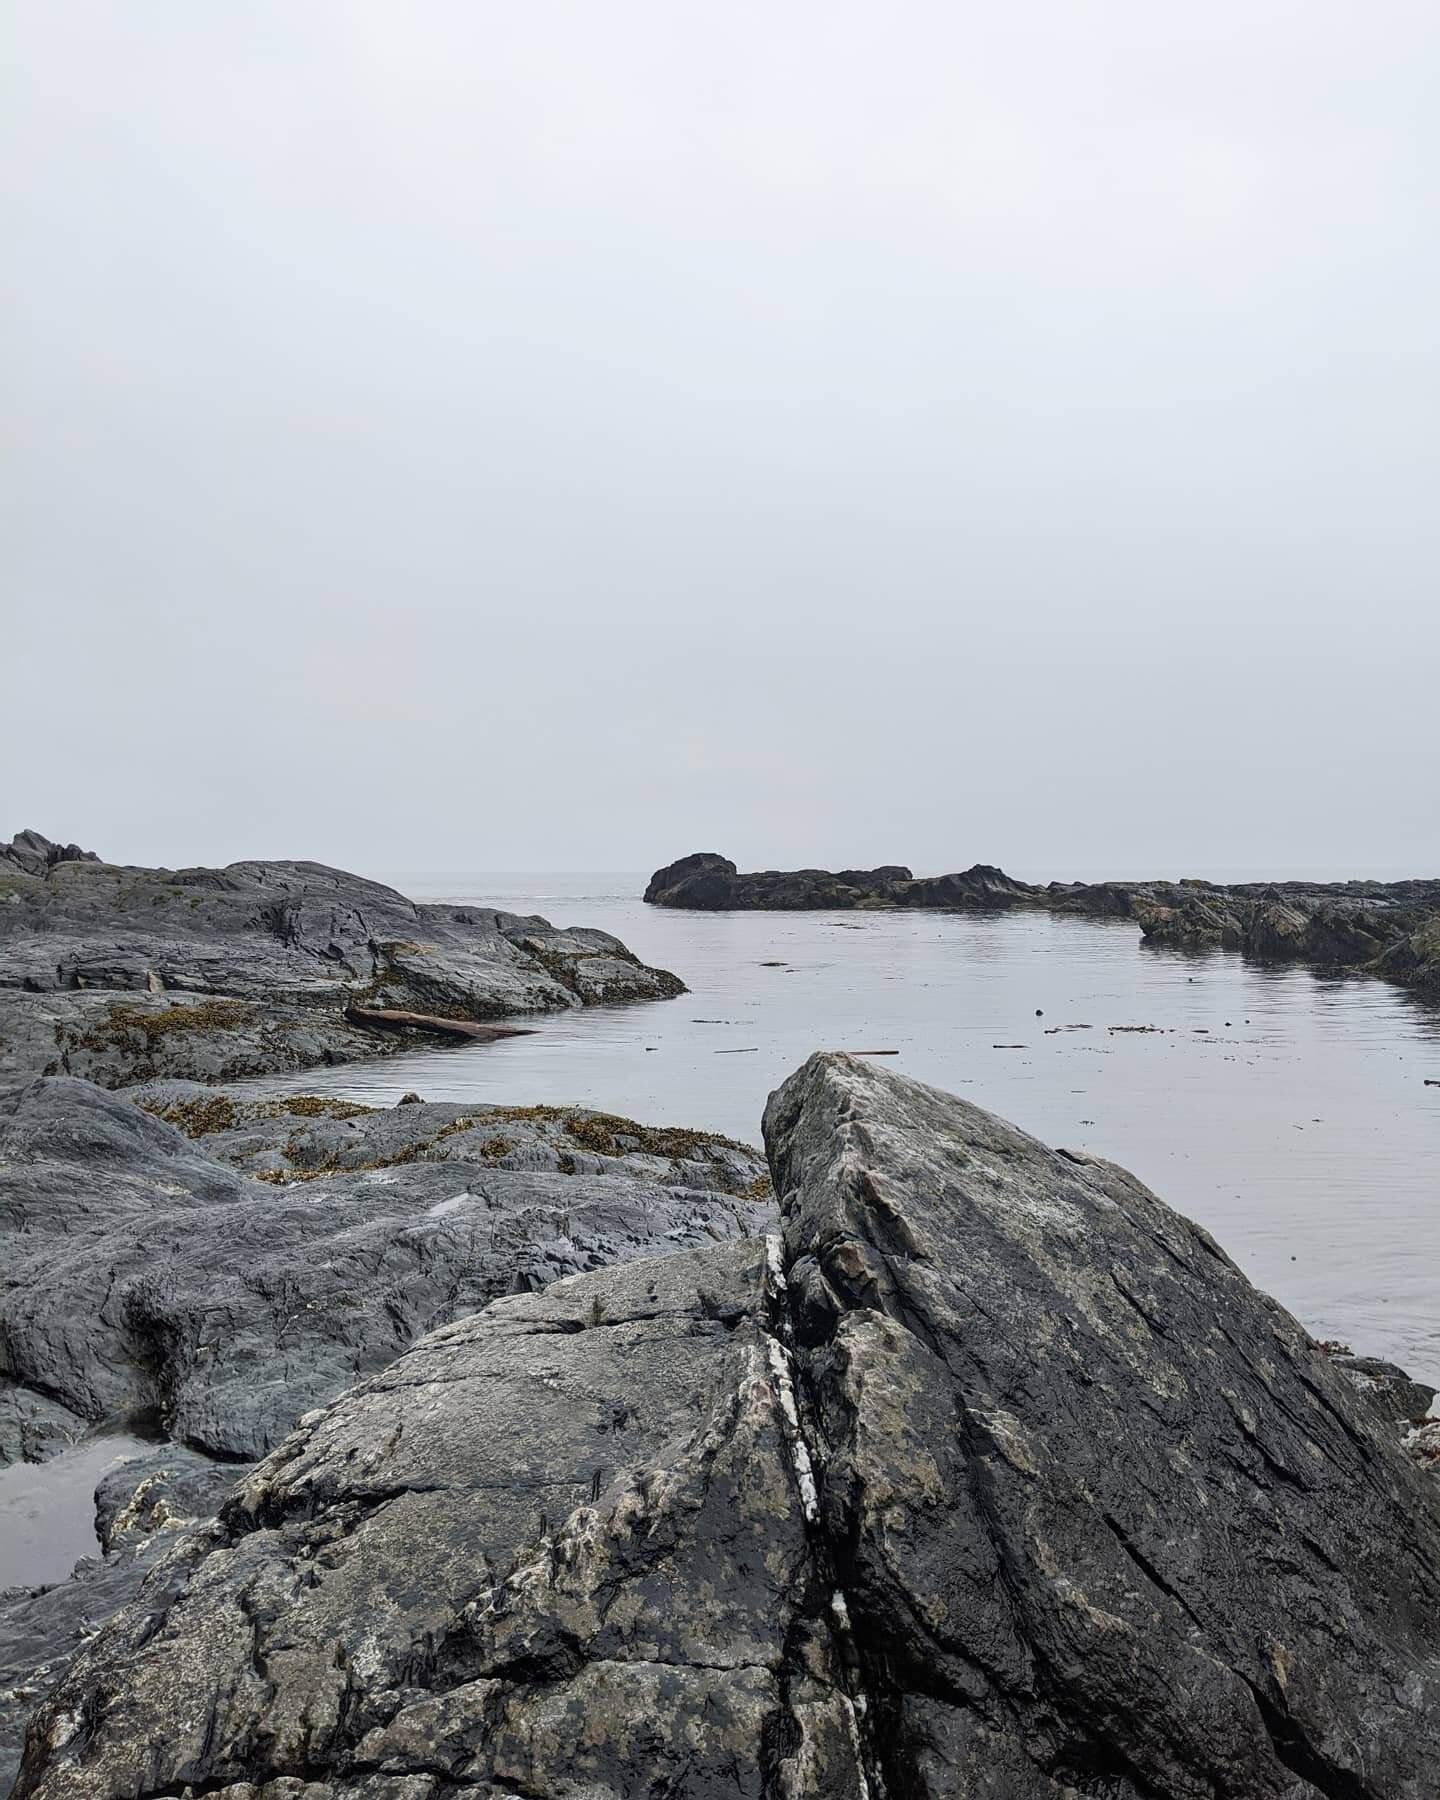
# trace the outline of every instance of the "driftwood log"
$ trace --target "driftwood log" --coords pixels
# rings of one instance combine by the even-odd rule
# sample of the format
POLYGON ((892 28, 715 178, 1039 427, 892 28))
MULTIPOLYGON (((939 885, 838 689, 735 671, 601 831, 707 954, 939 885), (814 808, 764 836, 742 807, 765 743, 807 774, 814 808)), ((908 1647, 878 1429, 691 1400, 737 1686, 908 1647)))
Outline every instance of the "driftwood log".
POLYGON ((531 1033, 529 1029, 428 1015, 402 1010, 369 1008, 352 1004, 346 1008, 346 1018, 357 1025, 387 1030, 419 1030, 469 1040, 487 1041, 531 1033))

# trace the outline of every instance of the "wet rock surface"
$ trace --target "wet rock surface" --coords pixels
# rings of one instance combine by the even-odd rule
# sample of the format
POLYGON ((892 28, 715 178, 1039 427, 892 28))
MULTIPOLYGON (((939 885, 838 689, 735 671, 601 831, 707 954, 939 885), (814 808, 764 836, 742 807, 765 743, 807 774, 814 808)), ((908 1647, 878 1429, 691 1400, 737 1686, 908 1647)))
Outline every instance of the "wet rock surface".
POLYGON ((765 1230, 774 1221, 763 1157, 723 1138, 570 1109, 411 1104, 384 1111, 302 1096, 270 1101, 169 1081, 122 1096, 70 1078, 35 1081, 0 1134, 0 1461, 58 1456, 99 1421, 134 1418, 169 1438, 103 1477, 94 1497, 101 1556, 82 1561, 71 1581, 0 1595, 0 1794, 18 1767, 22 1722, 84 1643, 128 1600, 187 1523, 212 1515, 223 1493, 309 1409, 390 1362, 419 1334, 508 1292, 535 1289, 572 1270, 765 1230))
POLYGON ((0 1378, 0 1466, 22 1462, 39 1463, 49 1459, 77 1440, 86 1429, 87 1421, 51 1397, 0 1378))
POLYGON ((643 965, 613 935, 588 928, 558 929, 543 919, 470 906, 418 905, 380 884, 311 862, 241 862, 222 869, 151 870, 106 864, 24 834, 0 850, 0 1107, 35 1073, 75 1074, 111 1087, 156 1077, 226 1080, 393 1052, 416 1040, 359 1026, 344 1017, 348 1004, 481 1022, 578 1006, 670 997, 685 990, 676 976, 643 965))
POLYGON ((102 1478, 94 1493, 100 1555, 83 1556, 66 1580, 37 1587, 0 1591, 0 1793, 8 1793, 18 1771, 25 1721, 83 1646, 137 1593, 148 1572, 185 1529, 210 1518, 244 1469, 166 1443, 120 1463, 102 1478))
POLYGON ((567 1111, 411 1105, 379 1113, 320 1099, 246 1103, 199 1088, 161 1107, 201 1132, 195 1139, 122 1096, 66 1077, 35 1082, 0 1133, 0 1372, 86 1421, 155 1413, 167 1435, 214 1456, 247 1461, 267 1452, 302 1413, 398 1355, 415 1337, 508 1291, 537 1288, 572 1271, 763 1228, 768 1190, 759 1153, 696 1133, 654 1133, 628 1152, 624 1121, 567 1111), (230 1128, 206 1133, 219 1110, 230 1128))
POLYGON ((33 1721, 18 1794, 60 1800, 226 1795, 229 1800, 447 1800, 464 1793, 546 1800, 951 1796, 1048 1800, 1423 1800, 1440 1750, 1440 1496, 1353 1381, 1206 1236, 1112 1164, 1055 1151, 974 1107, 851 1058, 816 1056, 771 1099, 765 1131, 783 1215, 781 1231, 570 1276, 541 1292, 509 1295, 427 1337, 300 1426, 237 1486, 214 1522, 177 1535, 131 1604, 76 1659, 33 1721))

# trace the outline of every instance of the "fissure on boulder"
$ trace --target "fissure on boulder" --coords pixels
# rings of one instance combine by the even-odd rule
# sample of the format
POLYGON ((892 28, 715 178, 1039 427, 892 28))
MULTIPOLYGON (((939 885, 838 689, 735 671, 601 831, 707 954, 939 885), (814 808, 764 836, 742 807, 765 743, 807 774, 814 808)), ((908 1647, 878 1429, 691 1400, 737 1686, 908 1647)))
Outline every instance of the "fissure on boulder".
POLYGON ((133 1603, 80 1655, 34 1718, 18 1793, 28 1800, 116 1800, 194 1792, 240 1800, 447 1800, 464 1793, 770 1800, 1431 1800, 1440 1738, 1440 1488, 1404 1455, 1394 1420, 1277 1305, 1254 1290, 1207 1235, 1110 1163, 1066 1157, 974 1107, 850 1057, 815 1056, 773 1096, 764 1122, 781 1230, 579 1274, 446 1325, 302 1423, 234 1489, 214 1524, 183 1534, 133 1603))

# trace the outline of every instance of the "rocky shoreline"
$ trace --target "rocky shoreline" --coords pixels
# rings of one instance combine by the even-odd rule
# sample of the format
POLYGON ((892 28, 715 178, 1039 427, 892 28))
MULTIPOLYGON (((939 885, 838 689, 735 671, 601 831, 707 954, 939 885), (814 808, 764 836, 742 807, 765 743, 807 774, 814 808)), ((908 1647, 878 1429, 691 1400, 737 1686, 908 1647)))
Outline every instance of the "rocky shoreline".
MULTIPOLYGON (((854 1056, 816 1055, 770 1098, 761 1153, 718 1135, 561 1106, 403 1102, 385 1109, 223 1082, 389 1050, 549 1009, 683 992, 608 935, 471 907, 430 907, 315 863, 172 872, 120 869, 27 832, 0 850, 0 1466, 78 1467, 116 1429, 131 1448, 95 1489, 96 1547, 63 1582, 0 1591, 0 1788, 26 1800, 629 1800, 1031 1800, 1428 1800, 1440 1737, 1440 1431, 1430 1387, 1339 1344, 1317 1344, 1201 1231, 1111 1163, 1041 1144, 997 1117, 854 1056)), ((1430 903, 1432 883, 1364 893, 1135 884, 1035 889, 985 867, 920 883, 902 869, 746 877, 701 857, 651 884, 659 904, 906 906, 1051 909, 1137 919, 1155 942, 1349 946, 1336 921, 1354 913, 1371 943, 1430 903)))
POLYGON ((769 1101, 765 1159, 737 1142, 573 1109, 412 1103, 381 1109, 158 1080, 120 1094, 65 1076, 32 1081, 0 1131, 0 1456, 52 1457, 101 1419, 143 1416, 159 1443, 100 1483, 101 1553, 56 1587, 0 1595, 0 1760, 30 1731, 15 1795, 50 1800, 457 1800, 461 1794, 812 1800, 1100 1795, 1116 1800, 1423 1800, 1440 1746, 1440 1426, 1424 1417, 1432 1392, 1395 1369, 1313 1341, 1197 1228, 1111 1163, 1046 1146, 990 1114, 852 1056, 814 1056, 769 1101))
POLYGON ((996 912, 1026 908, 1094 918, 1134 920, 1146 942, 1158 947, 1186 949, 1226 948, 1266 962, 1296 962, 1320 970, 1365 972, 1440 998, 1440 880, 1248 883, 1228 885, 1192 880, 1024 883, 987 864, 958 873, 918 879, 899 864, 870 870, 738 872, 734 863, 714 853, 696 853, 655 872, 643 896, 650 905, 695 910, 937 910, 996 912))
POLYGON ((707 1133, 646 1127, 611 1115, 574 1109, 409 1103, 382 1110, 312 1096, 267 1100, 192 1083, 159 1082, 118 1094, 70 1077, 35 1080, 0 1129, 0 1463, 47 1461, 106 1426, 138 1425, 157 1447, 102 1482, 96 1505, 104 1554, 46 1591, 0 1594, 0 1794, 15 1771, 22 1721, 81 1645, 130 1596, 184 1523, 209 1516, 245 1469, 277 1447, 302 1415, 389 1364, 420 1336, 510 1293, 531 1292, 572 1273, 763 1232, 775 1219, 766 1164, 756 1150, 707 1133))
POLYGON ((162 1076, 226 1081, 396 1053, 420 1041, 453 1042, 461 1027, 470 1039, 498 1021, 581 1006, 669 998, 686 991, 677 975, 648 967, 609 933, 473 906, 418 904, 380 884, 312 862, 240 862, 221 869, 156 870, 113 865, 27 830, 0 848, 0 1113, 36 1074, 71 1074, 114 1088, 162 1076))

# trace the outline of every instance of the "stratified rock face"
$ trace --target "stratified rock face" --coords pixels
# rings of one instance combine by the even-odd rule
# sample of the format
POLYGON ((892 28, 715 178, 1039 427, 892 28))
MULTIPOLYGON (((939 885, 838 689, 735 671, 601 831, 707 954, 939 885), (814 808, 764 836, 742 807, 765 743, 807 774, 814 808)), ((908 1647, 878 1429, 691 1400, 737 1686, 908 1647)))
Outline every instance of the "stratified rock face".
POLYGON ((976 864, 963 872, 913 880, 899 884, 891 891, 895 904, 906 908, 921 909, 974 911, 1002 911, 1034 903, 1040 891, 1029 884, 1015 880, 993 865, 976 864))
POLYGON ((609 933, 586 928, 555 929, 546 920, 467 906, 417 905, 386 886, 317 864, 248 862, 222 869, 154 870, 116 867, 90 860, 42 860, 23 833, 0 859, 0 1090, 40 1073, 74 1073, 112 1087, 159 1076, 223 1080, 395 1051, 405 1040, 359 1027, 344 1016, 348 1003, 477 1021, 584 1005, 669 997, 685 990, 676 976, 645 966, 609 933))
POLYGON ((24 1387, 8 1390, 18 1456, 62 1445, 64 1420, 156 1413, 168 1435, 214 1456, 247 1461, 268 1452, 301 1413, 394 1359, 414 1338, 507 1292, 537 1288, 573 1271, 765 1228, 768 1187, 759 1153, 696 1133, 653 1131, 576 1110, 413 1105, 381 1112, 313 1098, 254 1103, 191 1087, 162 1110, 200 1134, 192 1142, 173 1124, 91 1084, 55 1077, 34 1083, 0 1136, 0 1374, 24 1387), (34 1416, 41 1397, 60 1404, 55 1419, 34 1416))
POLYGON ((18 833, 8 844, 0 842, 0 868, 6 865, 28 875, 43 876, 49 869, 62 862, 99 862, 95 852, 83 850, 76 844, 64 845, 57 844, 35 831, 28 828, 18 833))
MULTIPOLYGON (((1436 984, 1440 954, 1421 950, 1427 935, 1440 945, 1440 883, 1410 881, 1398 883, 1260 884, 1218 888, 1203 883, 1137 885, 1130 890, 1130 909, 1147 941, 1165 947, 1198 948, 1218 945, 1266 962, 1299 962, 1326 970, 1362 969, 1421 988, 1436 984)), ((1056 890, 1060 910, 1082 910, 1084 889, 1056 890)))
POLYGON ((903 907, 960 910, 1000 910, 1032 902, 1041 891, 1009 877, 993 866, 978 864, 962 873, 916 879, 909 868, 895 864, 868 870, 831 871, 812 869, 739 873, 734 863, 713 853, 697 853, 654 873, 644 895, 645 902, 667 907, 700 910, 841 910, 903 907))
POLYGON ((442 1800, 468 1793, 542 1800, 851 1800, 938 1796, 990 1800, 1432 1800, 1440 1737, 1440 1503, 1378 1416, 1282 1309, 1254 1291, 1212 1242, 1114 1166, 1054 1152, 974 1107, 841 1056, 815 1057, 772 1098, 766 1123, 784 1234, 576 1276, 438 1331, 301 1428, 237 1488, 214 1525, 182 1537, 133 1603, 79 1659, 33 1723, 18 1795, 63 1800, 202 1794, 236 1800, 442 1800))
POLYGON ((1285 1312, 1251 1287, 1209 1238, 1113 1165, 1058 1155, 974 1108, 851 1062, 816 1058, 772 1100, 765 1127, 783 1212, 802 1389, 814 1410, 823 1522, 859 1641, 872 1655, 875 1738, 891 1793, 1326 1796, 1418 1797, 1433 1786, 1440 1621, 1440 1509, 1434 1489, 1413 1480, 1390 1435, 1367 1424, 1363 1401, 1285 1312))
POLYGON ((1432 995, 1440 996, 1440 912, 1389 948, 1376 964, 1376 972, 1432 995))

